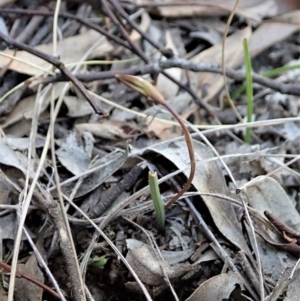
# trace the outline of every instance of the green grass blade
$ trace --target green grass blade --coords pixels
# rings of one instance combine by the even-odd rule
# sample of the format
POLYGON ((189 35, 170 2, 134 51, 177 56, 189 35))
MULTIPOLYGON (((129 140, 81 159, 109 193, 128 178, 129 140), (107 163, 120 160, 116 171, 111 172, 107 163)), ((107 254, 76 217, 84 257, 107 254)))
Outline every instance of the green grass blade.
POLYGON ((153 202, 155 212, 158 224, 160 229, 163 230, 165 226, 165 211, 163 203, 158 184, 158 180, 157 173, 155 172, 153 173, 149 171, 148 177, 151 195, 153 202))
MULTIPOLYGON (((253 111, 253 89, 252 74, 251 59, 249 51, 248 42, 245 38, 243 41, 244 51, 245 62, 246 72, 246 84, 247 104, 247 123, 252 121, 253 111)), ((246 143, 250 143, 252 129, 250 128, 246 128, 246 132, 244 140, 246 143)))

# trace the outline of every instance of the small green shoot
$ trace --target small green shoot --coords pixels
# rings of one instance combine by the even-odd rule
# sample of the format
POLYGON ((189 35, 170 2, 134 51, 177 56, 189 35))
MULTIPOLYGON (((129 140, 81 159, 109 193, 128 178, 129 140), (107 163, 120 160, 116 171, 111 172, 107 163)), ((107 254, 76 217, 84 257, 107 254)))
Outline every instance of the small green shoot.
POLYGON ((157 173, 156 172, 152 173, 153 172, 149 171, 148 177, 151 195, 151 197, 153 201, 154 208, 158 224, 160 230, 163 230, 165 225, 165 211, 162 199, 159 188, 158 181, 157 173))
POLYGON ((168 208, 182 196, 189 188, 191 184, 194 177, 196 167, 196 163, 195 159, 193 142, 192 138, 185 123, 179 114, 168 104, 164 98, 159 92, 152 84, 141 78, 136 76, 120 74, 117 74, 115 77, 132 89, 139 92, 144 95, 150 97, 154 101, 159 104, 163 106, 170 112, 180 125, 183 131, 188 150, 189 155, 190 159, 190 165, 191 165, 189 178, 186 183, 179 193, 167 203, 166 207, 168 208))
POLYGON ((107 263, 107 258, 106 260, 105 256, 103 256, 93 259, 89 259, 88 264, 89 265, 91 265, 99 268, 103 268, 106 263, 107 263))
MULTIPOLYGON (((248 41, 245 39, 243 40, 244 52, 245 61, 246 73, 246 83, 247 103, 247 123, 251 122, 252 121, 253 113, 253 88, 252 75, 251 58, 248 45, 248 41)), ((246 143, 250 143, 252 129, 249 126, 247 129, 246 127, 246 132, 244 140, 246 143)))

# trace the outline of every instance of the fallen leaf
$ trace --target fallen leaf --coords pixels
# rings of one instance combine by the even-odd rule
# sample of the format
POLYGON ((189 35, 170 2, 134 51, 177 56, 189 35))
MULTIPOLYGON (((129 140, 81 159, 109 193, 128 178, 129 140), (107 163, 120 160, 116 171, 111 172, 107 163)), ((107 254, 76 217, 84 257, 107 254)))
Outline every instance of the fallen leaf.
POLYGON ((136 129, 137 127, 135 123, 115 120, 105 120, 104 122, 90 123, 84 123, 78 124, 74 127, 80 131, 87 131, 98 137, 99 137, 110 140, 126 139, 130 138, 130 136, 126 134, 126 129, 127 131, 130 127, 132 129, 136 129))
POLYGON ((127 247, 128 247, 128 252, 126 258, 128 262, 134 270, 143 283, 150 285, 160 285, 165 282, 164 278, 164 274, 166 274, 170 280, 180 277, 190 270, 191 266, 188 264, 180 264, 170 265, 160 258, 155 249, 150 247, 145 244, 141 245, 136 244, 129 240, 127 247))
MULTIPOLYGON (((13 124, 23 119, 32 119, 34 113, 34 109, 36 100, 36 95, 33 95, 26 97, 20 101, 18 103, 7 117, 5 122, 2 126, 3 130, 4 129, 13 124)), ((40 114, 46 109, 50 102, 52 95, 51 89, 47 88, 46 95, 45 95, 38 100, 42 101, 41 106, 40 114)), ((65 83, 56 83, 54 84, 53 85, 54 97, 55 99, 59 97, 65 85, 65 83)))
POLYGON ((87 132, 81 134, 75 131, 71 131, 60 147, 56 152, 58 158, 62 165, 68 169, 69 171, 75 175, 79 175, 85 172, 88 168, 90 164, 91 160, 91 156, 93 145, 93 138, 91 134, 87 132))
MULTIPOLYGON (((173 97, 177 94, 179 90, 179 86, 164 75, 160 73, 158 76, 156 86, 157 90, 162 94, 164 98, 169 99, 167 98, 173 97)), ((175 45, 173 39, 177 37, 175 35, 174 37, 174 31, 172 36, 170 30, 169 30, 165 32, 166 43, 165 48, 170 49, 172 50, 175 56, 178 56, 178 51, 175 45)), ((165 71, 168 75, 173 77, 174 78, 178 81, 182 80, 181 79, 182 74, 183 70, 180 68, 171 68, 165 71)), ((181 39, 179 35, 180 33, 181 32, 177 31, 176 32, 178 36, 177 39, 181 39)), ((162 60, 166 60, 165 56, 162 60)))
POLYGON ((229 299, 230 295, 235 288, 237 284, 242 286, 243 281, 237 273, 231 272, 223 273, 217 276, 211 278, 200 285, 194 292, 186 301, 213 301, 229 299))
MULTIPOLYGON (((60 61, 66 64, 71 63, 78 62, 97 40, 102 39, 103 43, 98 47, 93 51, 95 52, 89 56, 92 58, 99 56, 99 54, 103 54, 107 53, 112 50, 112 47, 105 37, 97 32, 93 30, 89 30, 81 34, 77 35, 61 40, 57 43, 57 54, 60 58, 60 61)), ((42 68, 47 70, 51 70, 52 66, 51 64, 25 51, 4 50, 4 53, 14 56, 25 61, 32 62, 42 68)), ((25 74, 32 75, 37 75, 41 73, 41 70, 29 65, 16 60, 13 60, 11 64, 9 65, 9 69, 25 74)), ((53 43, 44 45, 40 45, 34 48, 47 54, 52 55, 53 49, 53 43)), ((12 59, 5 57, 1 57, 0 64, 0 68, 4 67, 12 59)))
POLYGON ((297 301, 299 300, 300 290, 300 269, 296 270, 292 279, 289 285, 288 286, 286 293, 286 298, 285 296, 284 301, 297 301))
MULTIPOLYGON (((260 176, 244 185, 240 189, 245 196, 249 205, 258 211, 263 216, 264 211, 267 210, 271 212, 296 230, 300 231, 300 217, 291 201, 283 189, 274 179, 264 176, 260 176)), ((266 242, 265 240, 258 235, 256 235, 260 256, 262 266, 264 274, 269 276, 275 281, 277 281, 282 273, 286 268, 295 265, 296 259, 289 255, 286 251, 282 251, 266 242)), ((267 234, 269 238, 275 242, 282 243, 278 234, 274 232, 274 229, 262 222, 260 218, 253 214, 252 215, 252 220, 257 228, 267 234)))
MULTIPOLYGON (((160 251, 161 255, 166 263, 170 264, 170 265, 178 263, 183 262, 192 256, 192 255, 195 251, 195 250, 191 248, 184 251, 168 251, 162 250, 160 251)), ((145 245, 143 242, 133 239, 128 239, 126 240, 127 244, 127 247, 131 249, 135 249, 145 245)), ((146 245, 150 250, 155 252, 151 246, 146 245)))
POLYGON ((249 46, 251 57, 252 58, 273 45, 278 43, 299 30, 300 20, 299 16, 300 12, 299 10, 292 13, 287 14, 286 16, 282 16, 279 18, 275 18, 261 24, 253 33, 251 38, 249 42, 249 46), (296 24, 295 19, 298 19, 297 23, 296 24))
MULTIPOLYGON (((75 197, 80 197, 90 192, 102 184, 106 180, 123 165, 127 157, 127 153, 112 152, 97 160, 93 164, 90 168, 94 168, 98 167, 97 170, 91 173, 84 178, 79 189, 77 191, 75 197)), ((62 185, 61 184, 62 191, 67 195, 71 194, 75 186, 77 181, 75 181, 62 185)), ((53 192, 55 196, 57 192, 53 192)))
MULTIPOLYGON (((226 38, 225 49, 225 60, 226 68, 234 68, 238 66, 242 63, 243 59, 243 39, 249 40, 251 36, 251 27, 247 27, 234 33, 226 38)), ((190 79, 195 87, 196 86, 200 94, 205 102, 210 101, 220 90, 223 87, 224 83, 222 75, 218 74, 208 73, 203 72, 199 73, 196 73, 189 71, 190 79)), ((222 45, 223 44, 219 43, 205 50, 190 59, 194 63, 202 63, 216 65, 221 65, 222 51, 222 45)))

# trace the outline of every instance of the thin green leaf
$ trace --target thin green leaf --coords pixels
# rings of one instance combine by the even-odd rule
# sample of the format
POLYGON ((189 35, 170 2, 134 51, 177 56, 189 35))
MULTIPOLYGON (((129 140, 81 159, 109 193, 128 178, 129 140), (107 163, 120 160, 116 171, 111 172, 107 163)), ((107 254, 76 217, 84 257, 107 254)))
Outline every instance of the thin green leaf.
MULTIPOLYGON (((252 121, 253 111, 253 89, 252 74, 251 59, 248 44, 248 42, 245 38, 243 42, 244 50, 245 63, 246 71, 246 82, 247 102, 247 123, 252 121)), ((252 129, 250 128, 246 128, 246 132, 244 140, 246 143, 250 143, 252 129)))
POLYGON ((158 224, 160 229, 163 230, 165 225, 165 211, 163 203, 158 184, 158 179, 157 174, 156 172, 152 173, 149 170, 149 175, 148 175, 150 190, 156 216, 158 224))

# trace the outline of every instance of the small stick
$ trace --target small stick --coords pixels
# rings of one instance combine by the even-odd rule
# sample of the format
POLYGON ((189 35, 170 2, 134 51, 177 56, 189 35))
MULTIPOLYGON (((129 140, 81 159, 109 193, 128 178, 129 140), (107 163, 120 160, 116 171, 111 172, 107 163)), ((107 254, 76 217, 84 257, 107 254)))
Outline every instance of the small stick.
MULTIPOLYGON (((51 294, 55 297, 59 299, 60 299, 60 296, 52 289, 43 283, 39 281, 27 274, 17 271, 16 274, 17 277, 23 278, 35 284, 51 294)), ((11 266, 1 261, 0 262, 0 267, 4 269, 9 272, 11 271, 11 266)))
POLYGON ((23 43, 17 41, 12 39, 8 36, 0 32, 0 40, 2 40, 9 46, 11 45, 17 48, 21 49, 38 57, 53 65, 55 67, 60 70, 63 76, 73 83, 73 84, 81 93, 84 97, 90 104, 96 113, 105 117, 107 117, 108 113, 102 110, 96 102, 92 98, 84 86, 72 73, 72 72, 67 69, 63 63, 53 56, 49 55, 23 43))
POLYGON ((282 233, 284 232, 285 233, 290 236, 299 238, 300 237, 300 233, 297 231, 296 231, 290 227, 283 221, 279 218, 270 212, 266 210, 265 212, 264 210, 264 214, 273 225, 282 233))

